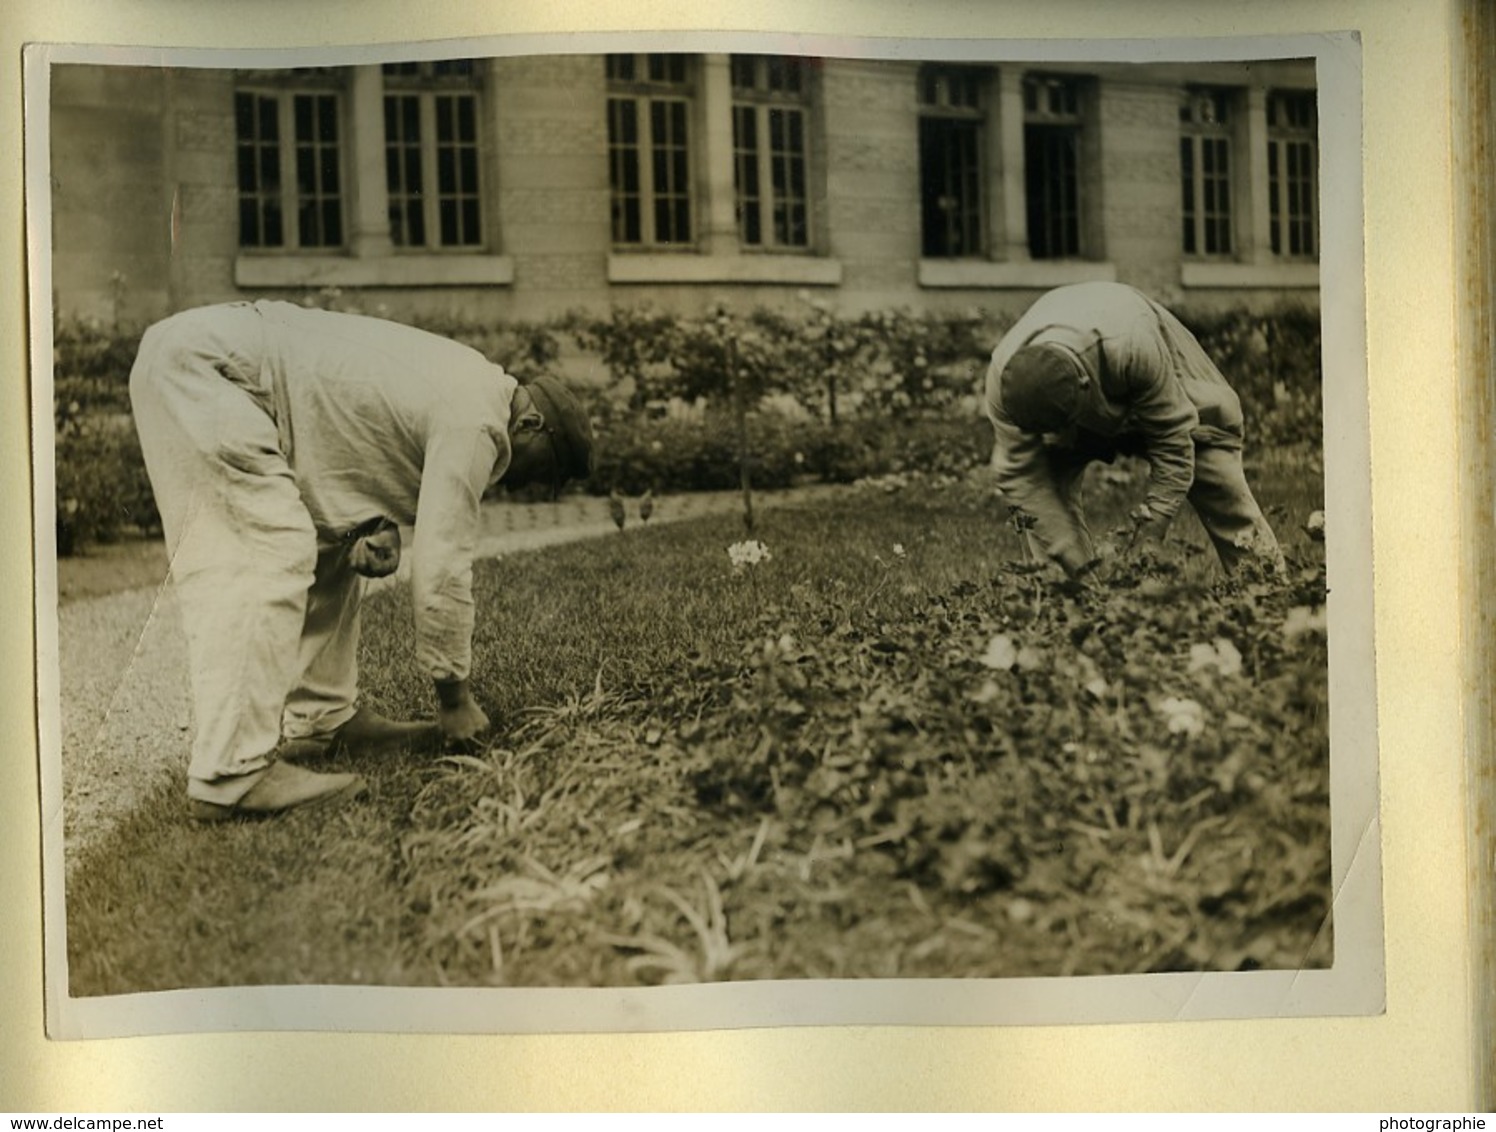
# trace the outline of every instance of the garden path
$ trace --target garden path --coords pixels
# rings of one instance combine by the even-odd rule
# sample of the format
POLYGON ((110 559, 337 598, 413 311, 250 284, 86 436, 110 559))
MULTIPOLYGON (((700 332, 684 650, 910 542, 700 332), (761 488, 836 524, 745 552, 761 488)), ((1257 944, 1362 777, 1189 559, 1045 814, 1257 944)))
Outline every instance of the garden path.
MULTIPOLYGON (((57 580, 62 808, 45 816, 51 834, 62 822, 68 868, 76 861, 80 849, 101 839, 162 783, 179 783, 188 761, 191 711, 185 641, 176 605, 163 585, 167 563, 161 541, 132 540, 59 562, 57 580)), ((484 506, 479 556, 496 557, 614 532, 607 499, 575 496, 552 503, 500 503, 484 506)), ((735 491, 661 496, 655 502, 651 525, 732 512, 742 505, 735 491)), ((808 502, 847 490, 831 484, 754 494, 755 506, 765 509, 808 502)), ((637 497, 626 500, 627 528, 640 525, 637 497)), ((43 751, 44 773, 55 774, 59 764, 52 751, 43 751)))

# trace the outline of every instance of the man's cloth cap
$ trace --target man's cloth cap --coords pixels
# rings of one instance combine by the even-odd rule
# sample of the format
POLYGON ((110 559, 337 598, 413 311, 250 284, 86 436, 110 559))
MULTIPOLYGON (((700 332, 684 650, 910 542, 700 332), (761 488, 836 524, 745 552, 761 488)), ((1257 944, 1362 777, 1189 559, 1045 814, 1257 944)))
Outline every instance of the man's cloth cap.
POLYGON ((1069 425, 1080 402, 1084 377, 1078 360, 1068 350, 1049 344, 1028 345, 1016 351, 1003 370, 1001 380, 1001 404, 1010 420, 1021 429, 1035 433, 1057 432, 1069 425))
POLYGON ((543 429, 551 441, 557 485, 568 480, 582 480, 591 475, 594 467, 593 435, 587 414, 573 393, 562 382, 550 377, 541 377, 524 385, 543 418, 543 429))

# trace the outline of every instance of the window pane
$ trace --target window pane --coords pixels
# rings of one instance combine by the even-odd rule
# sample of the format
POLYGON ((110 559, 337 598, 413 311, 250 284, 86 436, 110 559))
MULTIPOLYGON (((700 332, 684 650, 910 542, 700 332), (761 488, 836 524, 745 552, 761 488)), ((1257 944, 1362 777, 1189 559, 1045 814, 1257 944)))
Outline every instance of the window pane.
POLYGON ((285 244, 284 227, 281 206, 279 200, 270 200, 265 203, 262 214, 263 228, 263 246, 270 247, 281 247, 285 244))
POLYGON ((296 208, 299 247, 336 247, 343 242, 341 221, 340 156, 337 144, 338 98, 330 94, 298 94, 292 96, 295 144, 296 208))
POLYGON ((258 180, 256 174, 255 151, 252 146, 240 145, 237 150, 237 186, 242 198, 245 194, 252 193, 257 188, 258 180))
POLYGON ((768 88, 772 91, 780 91, 792 93, 798 92, 802 89, 801 76, 801 65, 799 60, 782 56, 772 56, 767 59, 768 71, 768 88))
POLYGON ((652 82, 677 84, 685 82, 685 57, 677 54, 652 53, 647 58, 648 79, 652 82))
POLYGON ((1025 130, 1027 211, 1030 252, 1036 258, 1058 258, 1080 254, 1079 239, 1078 131, 1072 127, 1031 125, 1025 130))
POLYGON ((613 241, 617 243, 639 243, 642 239, 642 215, 640 207, 640 155, 638 147, 637 103, 632 99, 609 99, 608 109, 609 160, 613 241))
POLYGON ((656 227, 654 238, 662 243, 681 243, 689 241, 689 170, 688 166, 686 104, 676 100, 653 100, 650 104, 650 117, 652 140, 651 164, 656 202, 654 212, 656 227))
POLYGON ((248 92, 237 92, 235 97, 236 179, 239 195, 239 242, 244 247, 279 247, 278 229, 266 224, 265 213, 272 203, 278 204, 280 186, 277 120, 278 102, 274 97, 248 92))
POLYGON ((457 243, 458 229, 458 215, 456 201, 448 199, 443 199, 440 204, 439 210, 440 224, 440 240, 443 245, 451 245, 457 243))
POLYGON ((255 114, 255 98, 251 94, 240 92, 235 94, 235 121, 236 137, 241 143, 254 140, 258 137, 255 114))
POLYGON ((318 118, 317 122, 319 140, 330 142, 336 141, 338 137, 338 127, 336 111, 336 102, 332 97, 324 96, 317 100, 318 118))
POLYGON ((752 90, 756 88, 757 57, 748 55, 732 55, 730 63, 732 86, 741 90, 752 90))
POLYGON ((760 156, 757 131, 757 107, 738 105, 733 108, 734 140, 734 169, 737 212, 740 238, 746 246, 759 246, 762 242, 761 199, 759 169, 760 156))
POLYGON ((332 247, 341 245, 343 241, 341 225, 341 209, 337 200, 325 200, 322 205, 322 228, 325 235, 324 246, 332 247))
POLYGON ((979 125, 975 121, 938 117, 923 117, 920 122, 920 154, 922 254, 928 257, 955 257, 980 254, 982 250, 982 180, 979 159, 979 125))
POLYGON ((418 95, 399 95, 385 97, 386 157, 387 183, 392 242, 397 246, 424 246, 424 220, 421 202, 420 99, 418 95))
POLYGON ((256 247, 263 246, 259 214, 257 204, 254 200, 241 198, 239 206, 239 219, 240 245, 246 247, 256 247))
POLYGON ((296 154, 296 185, 298 193, 303 196, 311 197, 315 196, 317 187, 315 152, 311 147, 298 147, 296 154))

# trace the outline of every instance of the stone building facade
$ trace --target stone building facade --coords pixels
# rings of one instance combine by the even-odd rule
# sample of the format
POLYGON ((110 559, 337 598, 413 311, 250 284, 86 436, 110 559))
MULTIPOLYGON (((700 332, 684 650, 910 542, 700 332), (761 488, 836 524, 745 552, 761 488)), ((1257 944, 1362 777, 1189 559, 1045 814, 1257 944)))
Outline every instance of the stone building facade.
POLYGON ((640 302, 689 312, 713 304, 792 307, 811 297, 847 314, 875 308, 1019 310, 1045 289, 1069 281, 1115 278, 1188 305, 1274 304, 1287 297, 1317 306, 1319 183, 1314 64, 980 64, 711 54, 537 56, 267 71, 67 64, 52 69, 51 156, 54 301, 59 314, 144 319, 227 298, 303 297, 326 287, 397 318, 525 319, 640 302))

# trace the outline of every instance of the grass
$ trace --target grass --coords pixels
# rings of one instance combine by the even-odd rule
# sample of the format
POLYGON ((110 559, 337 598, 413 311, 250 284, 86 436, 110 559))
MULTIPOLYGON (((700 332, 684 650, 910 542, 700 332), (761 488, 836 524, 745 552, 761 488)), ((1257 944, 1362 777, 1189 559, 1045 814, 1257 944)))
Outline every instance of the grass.
MULTIPOLYGON (((755 534, 773 553, 768 563, 735 573, 725 548, 745 536, 734 518, 648 529, 478 565, 475 677, 496 729, 482 756, 364 764, 372 799, 335 810, 205 830, 187 824, 177 793, 158 794, 75 868, 68 895, 69 951, 74 994, 258 983, 621 985, 725 978, 1062 974, 1312 965, 1328 960, 1328 814, 1323 636, 1285 636, 1283 625, 1322 588, 1322 554, 1296 528, 1322 502, 1302 459, 1265 464, 1259 489, 1298 568, 1292 586, 1216 585, 1203 534, 1189 521, 1161 562, 1115 575, 1104 595, 1073 595, 1021 567, 1017 539, 983 489, 890 482, 827 505, 762 513, 755 534), (1162 705, 1188 698, 1212 723, 1199 735, 1162 705), (1242 670, 1222 660, 1189 649, 1230 639, 1242 670), (1014 647, 1013 664, 990 666, 998 637, 1014 647)), ((368 700, 387 712, 429 714, 429 693, 409 654, 409 605, 401 591, 366 607, 363 682, 368 700)), ((1136 483, 1100 484, 1091 508, 1099 529, 1135 502, 1136 483)))

